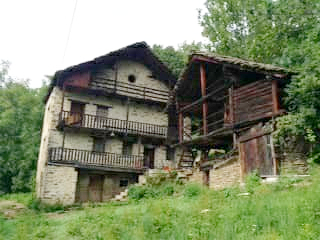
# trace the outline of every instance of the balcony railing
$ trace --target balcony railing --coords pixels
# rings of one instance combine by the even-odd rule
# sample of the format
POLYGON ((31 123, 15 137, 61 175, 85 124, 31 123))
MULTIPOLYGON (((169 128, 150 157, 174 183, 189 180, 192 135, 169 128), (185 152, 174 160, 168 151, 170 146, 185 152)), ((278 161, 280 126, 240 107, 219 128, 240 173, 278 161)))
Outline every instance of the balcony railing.
POLYGON ((71 126, 103 130, 118 132, 144 135, 148 135, 162 137, 167 137, 167 126, 156 125, 147 123, 136 122, 110 118, 102 117, 94 115, 83 114, 79 113, 74 113, 66 111, 62 111, 60 115, 60 120, 62 120, 66 126, 71 126))
POLYGON ((139 169, 143 169, 143 156, 131 155, 123 155, 114 153, 104 152, 95 152, 83 150, 62 148, 49 148, 49 162, 57 163, 78 164, 76 165, 89 166, 103 167, 112 168, 139 169))
POLYGON ((162 90, 138 85, 133 83, 128 83, 100 77, 96 78, 94 78, 91 84, 91 86, 93 89, 110 91, 111 90, 120 95, 128 96, 140 99, 149 100, 153 101, 166 103, 168 101, 169 95, 169 91, 162 90))

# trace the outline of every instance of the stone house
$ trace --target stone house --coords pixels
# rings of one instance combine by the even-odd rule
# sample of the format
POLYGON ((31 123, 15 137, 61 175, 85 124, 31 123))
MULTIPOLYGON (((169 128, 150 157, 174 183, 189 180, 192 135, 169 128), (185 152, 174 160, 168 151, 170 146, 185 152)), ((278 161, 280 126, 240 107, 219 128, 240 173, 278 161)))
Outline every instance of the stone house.
POLYGON ((301 153, 286 153, 275 145, 273 139, 273 134, 275 130, 275 119, 287 112, 283 101, 284 89, 295 73, 286 69, 275 66, 248 61, 241 59, 209 53, 195 52, 190 55, 187 65, 181 74, 174 88, 168 105, 169 119, 176 119, 176 126, 178 138, 177 142, 171 145, 181 152, 181 156, 178 161, 180 166, 190 165, 189 161, 185 161, 184 155, 196 149, 202 153, 196 164, 190 163, 198 166, 198 170, 194 172, 192 178, 218 189, 242 182, 247 174, 256 171, 264 178, 275 177, 281 174, 305 174, 307 168, 305 159, 301 153))
POLYGON ((55 73, 47 94, 36 180, 37 186, 37 195, 43 202, 52 203, 72 204, 76 202, 97 201, 104 201, 113 197, 120 192, 130 184, 137 182, 138 176, 148 169, 168 167, 173 167, 176 158, 174 150, 167 145, 168 123, 168 116, 165 110, 169 94, 175 84, 176 79, 168 69, 152 52, 146 43, 139 42, 84 63, 76 65, 55 73))

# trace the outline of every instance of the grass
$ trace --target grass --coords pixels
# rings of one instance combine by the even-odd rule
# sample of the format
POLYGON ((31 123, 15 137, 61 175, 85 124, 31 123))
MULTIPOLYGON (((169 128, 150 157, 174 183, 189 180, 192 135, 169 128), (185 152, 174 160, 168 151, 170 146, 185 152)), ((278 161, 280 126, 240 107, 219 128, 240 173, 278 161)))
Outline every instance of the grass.
MULTIPOLYGON (((230 188, 219 191, 208 190, 193 184, 180 187, 171 191, 172 185, 161 194, 144 197, 120 204, 110 203, 88 206, 81 210, 74 210, 61 214, 27 209, 13 219, 6 219, 0 215, 0 239, 115 239, 232 239, 291 239, 319 239, 320 233, 320 169, 315 169, 311 180, 303 180, 284 178, 278 183, 270 185, 261 184, 253 177, 248 178, 251 194, 247 196, 238 196, 242 189, 236 188, 230 188)), ((4 198, 16 199, 27 198, 27 196, 13 195, 4 198)))

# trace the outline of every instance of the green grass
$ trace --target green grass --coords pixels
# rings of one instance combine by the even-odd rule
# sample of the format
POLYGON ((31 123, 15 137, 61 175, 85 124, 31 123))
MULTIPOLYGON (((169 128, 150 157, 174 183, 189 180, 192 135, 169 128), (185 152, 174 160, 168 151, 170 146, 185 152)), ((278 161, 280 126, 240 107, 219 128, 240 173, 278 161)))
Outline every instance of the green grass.
MULTIPOLYGON (((46 213, 42 211, 27 210, 14 218, 8 220, 0 216, 0 239, 148 239, 250 239, 319 239, 320 233, 320 170, 316 169, 312 179, 301 181, 296 179, 284 178, 279 183, 271 185, 262 185, 255 180, 250 185, 251 196, 237 196, 241 189, 237 188, 231 188, 218 191, 213 191, 202 188, 193 184, 182 187, 173 194, 156 195, 138 200, 133 200, 125 204, 106 203, 99 206, 93 205, 80 210, 74 210, 62 214, 54 213, 46 213)), ((12 198, 19 198, 19 194, 12 198)))

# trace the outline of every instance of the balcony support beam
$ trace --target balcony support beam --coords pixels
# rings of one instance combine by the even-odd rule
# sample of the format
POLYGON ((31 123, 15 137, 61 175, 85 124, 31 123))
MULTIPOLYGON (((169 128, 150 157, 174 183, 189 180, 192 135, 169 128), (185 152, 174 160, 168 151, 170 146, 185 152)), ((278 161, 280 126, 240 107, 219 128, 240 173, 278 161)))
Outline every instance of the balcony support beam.
MULTIPOLYGON (((200 78, 201 92, 202 98, 205 98, 206 94, 206 74, 205 65, 202 63, 200 66, 200 78)), ((207 135, 208 133, 207 114, 208 116, 208 103, 206 99, 202 102, 202 106, 203 124, 203 135, 207 135)))

